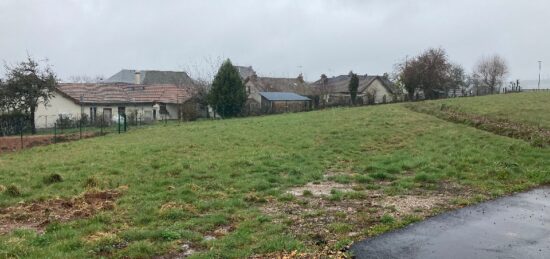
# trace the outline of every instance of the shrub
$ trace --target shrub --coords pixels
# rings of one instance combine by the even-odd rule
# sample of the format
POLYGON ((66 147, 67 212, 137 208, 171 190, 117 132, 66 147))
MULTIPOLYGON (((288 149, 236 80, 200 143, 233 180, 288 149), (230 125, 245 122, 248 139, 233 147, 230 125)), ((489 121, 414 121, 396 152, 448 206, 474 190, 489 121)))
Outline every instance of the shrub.
POLYGON ((391 215, 385 214, 380 218, 380 222, 384 224, 392 224, 395 220, 391 215))
POLYGON ((62 176, 56 173, 54 173, 44 177, 43 182, 46 184, 51 184, 59 182, 62 182, 63 180, 62 176))
POLYGON ((20 188, 13 184, 11 185, 10 185, 6 188, 5 193, 10 196, 14 197, 21 196, 21 193, 20 188))
POLYGON ((313 193, 309 190, 304 190, 302 193, 303 196, 308 197, 313 196, 313 193))
POLYGON ((91 188, 98 187, 99 185, 99 181, 96 177, 92 176, 92 177, 87 178, 84 184, 85 187, 91 188))

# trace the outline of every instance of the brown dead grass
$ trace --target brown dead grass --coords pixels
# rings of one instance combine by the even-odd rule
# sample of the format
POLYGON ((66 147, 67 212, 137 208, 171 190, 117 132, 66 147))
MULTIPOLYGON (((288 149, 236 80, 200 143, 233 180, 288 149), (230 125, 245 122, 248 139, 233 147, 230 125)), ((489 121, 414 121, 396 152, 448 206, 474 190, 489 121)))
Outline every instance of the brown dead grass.
POLYGON ((91 190, 77 197, 66 199, 59 199, 59 198, 43 201, 39 201, 22 203, 6 208, 0 209, 0 234, 4 234, 19 228, 26 228, 35 230, 41 232, 49 224, 53 222, 65 222, 76 219, 87 218, 101 211, 114 209, 115 205, 115 199, 121 194, 120 190, 91 190))

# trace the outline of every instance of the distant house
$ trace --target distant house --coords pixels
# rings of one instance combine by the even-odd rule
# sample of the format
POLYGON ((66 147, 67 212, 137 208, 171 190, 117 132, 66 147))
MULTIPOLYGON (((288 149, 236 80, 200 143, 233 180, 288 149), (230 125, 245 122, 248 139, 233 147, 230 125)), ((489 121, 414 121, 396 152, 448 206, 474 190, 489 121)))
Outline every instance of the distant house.
POLYGON ((35 121, 38 128, 43 128, 52 127, 55 122, 60 115, 72 117, 79 117, 81 113, 85 114, 89 121, 93 123, 101 120, 106 123, 110 123, 114 119, 120 114, 124 113, 128 116, 133 116, 135 120, 148 121, 153 121, 163 119, 178 119, 181 105, 186 103, 192 99, 192 89, 185 87, 181 87, 171 84, 142 85, 124 84, 61 84, 56 88, 54 96, 45 107, 41 104, 37 109, 35 121))
POLYGON ((154 85, 163 84, 186 85, 192 85, 193 81, 186 72, 180 71, 169 71, 147 70, 134 70, 124 69, 105 80, 104 79, 104 83, 114 83, 135 84, 154 85))
POLYGON ((262 101, 264 100, 260 94, 262 92, 279 92, 294 93, 298 95, 309 95, 312 91, 311 87, 306 83, 301 75, 295 78, 286 78, 264 77, 258 77, 255 73, 245 79, 245 87, 249 100, 247 103, 247 108, 253 113, 261 111, 263 106, 262 101))
POLYGON ((239 73, 242 80, 245 80, 250 77, 257 74, 256 73, 255 70, 251 67, 253 66, 235 66, 235 67, 239 73))
MULTIPOLYGON (((403 96, 402 92, 391 82, 386 77, 380 76, 359 75, 359 84, 357 96, 357 102, 360 104, 373 104, 388 103, 402 100, 403 96)), ((349 90, 350 75, 342 75, 335 77, 329 78, 322 74, 321 79, 320 79, 312 84, 316 91, 320 96, 322 101, 326 106, 339 105, 349 105, 351 102, 351 96, 349 90)))
POLYGON ((261 107, 262 113, 269 114, 275 113, 298 112, 306 111, 311 110, 311 99, 304 96, 299 95, 295 93, 287 92, 259 92, 259 96, 261 97, 261 107))

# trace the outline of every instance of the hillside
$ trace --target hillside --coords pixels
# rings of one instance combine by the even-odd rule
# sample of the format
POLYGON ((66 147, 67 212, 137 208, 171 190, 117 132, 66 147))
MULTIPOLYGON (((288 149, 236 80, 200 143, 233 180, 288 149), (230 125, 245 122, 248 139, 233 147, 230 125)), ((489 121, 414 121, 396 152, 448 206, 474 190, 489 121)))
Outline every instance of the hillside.
MULTIPOLYGON (((333 109, 313 112, 151 127, 122 134, 36 148, 15 153, 0 155, 0 209, 0 257, 25 257, 29 258, 105 256, 124 257, 174 256, 188 254, 195 257, 269 255, 296 250, 311 253, 336 251, 356 240, 391 230, 440 212, 550 182, 550 149, 537 147, 526 141, 497 135, 462 124, 445 121, 430 115, 413 111, 401 103, 369 107, 333 109), (13 230, 18 227, 31 228, 27 230, 13 230)), ((494 97, 465 98, 435 102, 438 108, 443 103, 483 114, 506 114, 512 110, 511 119, 534 122, 549 115, 536 102, 548 105, 541 96, 518 94, 502 96, 514 102, 514 109, 509 109, 508 101, 494 97)))

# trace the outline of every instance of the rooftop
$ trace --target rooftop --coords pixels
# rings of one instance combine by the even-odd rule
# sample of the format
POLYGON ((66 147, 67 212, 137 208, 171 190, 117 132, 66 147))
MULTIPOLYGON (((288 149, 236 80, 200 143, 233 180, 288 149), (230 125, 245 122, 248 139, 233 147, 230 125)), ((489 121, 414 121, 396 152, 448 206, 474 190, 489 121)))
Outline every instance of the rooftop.
POLYGON ((273 101, 309 101, 310 99, 306 97, 299 95, 295 93, 287 92, 260 92, 259 94, 268 100, 273 101))
POLYGON ((181 103, 191 98, 192 94, 190 89, 186 87, 181 87, 171 84, 143 85, 115 84, 60 84, 57 88, 58 92, 77 103, 104 104, 118 104, 141 103, 181 103), (80 100, 82 96, 82 101, 80 100))

